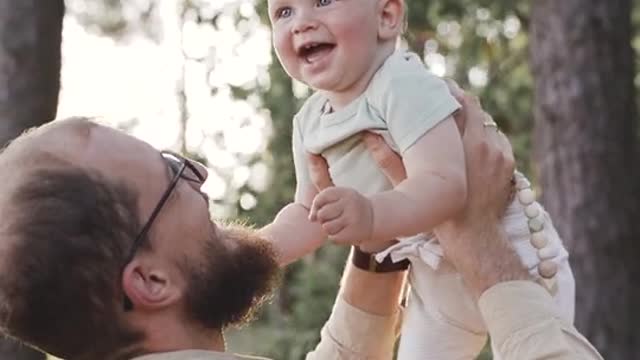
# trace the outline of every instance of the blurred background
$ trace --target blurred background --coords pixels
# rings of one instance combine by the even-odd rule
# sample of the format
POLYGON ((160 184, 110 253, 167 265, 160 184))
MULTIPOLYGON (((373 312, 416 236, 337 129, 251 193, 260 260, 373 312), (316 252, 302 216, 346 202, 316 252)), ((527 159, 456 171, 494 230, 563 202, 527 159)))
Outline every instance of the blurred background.
MULTIPOLYGON (((289 79, 272 53, 265 0, 0 0, 0 147, 31 126, 74 115, 95 116, 160 148, 171 148, 202 160, 212 171, 207 186, 212 196, 212 211, 216 218, 239 219, 260 226, 268 223, 282 206, 291 201, 295 182, 290 147, 292 117, 311 90, 289 79)), ((407 0, 409 25, 403 43, 422 56, 427 67, 437 75, 450 77, 477 96, 513 142, 520 168, 534 180, 541 200, 551 214, 570 252, 577 283, 576 325, 608 359, 632 359, 640 357, 640 341, 635 328, 640 322, 640 287, 636 284, 640 274, 640 209, 639 138, 636 89, 640 81, 637 71, 639 0, 449 0, 445 1, 407 0)), ((348 249, 329 245, 286 269, 283 285, 253 323, 227 335, 230 350, 287 360, 301 359, 316 343, 335 296, 348 249)), ((42 359, 46 357, 7 340, 0 344, 0 359, 42 359)), ((480 358, 491 359, 486 351, 480 358)))

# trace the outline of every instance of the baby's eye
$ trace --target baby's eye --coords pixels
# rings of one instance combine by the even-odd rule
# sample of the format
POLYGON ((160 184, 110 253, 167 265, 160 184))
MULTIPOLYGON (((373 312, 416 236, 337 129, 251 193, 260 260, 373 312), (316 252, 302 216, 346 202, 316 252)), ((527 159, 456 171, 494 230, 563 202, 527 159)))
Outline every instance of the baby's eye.
POLYGON ((326 6, 330 5, 333 1, 334 0, 318 0, 317 2, 317 6, 320 7, 326 6))
POLYGON ((276 14, 276 18, 286 18, 292 15, 292 9, 289 7, 284 7, 277 10, 275 16, 276 14))

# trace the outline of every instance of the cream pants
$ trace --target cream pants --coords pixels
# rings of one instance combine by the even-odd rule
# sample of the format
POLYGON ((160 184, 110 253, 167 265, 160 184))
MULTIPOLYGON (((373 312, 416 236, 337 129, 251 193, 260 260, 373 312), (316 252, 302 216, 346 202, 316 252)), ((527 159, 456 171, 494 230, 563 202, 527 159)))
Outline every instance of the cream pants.
MULTIPOLYGON (((408 257, 412 264, 409 277, 411 288, 402 328, 398 360, 441 360, 474 359, 479 354, 486 342, 489 335, 476 303, 465 287, 459 274, 446 259, 442 258, 442 252, 436 240, 432 239, 415 237, 401 241, 379 257, 390 253, 394 262, 408 257)), ((557 275, 557 292, 553 295, 559 316, 573 324, 575 299, 575 284, 572 272, 568 262, 568 255, 547 213, 545 212, 545 231, 550 244, 559 247, 559 254, 554 260, 560 266, 557 275)), ((503 225, 516 251, 533 276, 539 277, 536 267, 539 261, 535 249, 530 243, 530 235, 522 206, 515 200, 508 208, 503 221, 503 225)), ((494 347, 494 359, 500 358, 494 347)))

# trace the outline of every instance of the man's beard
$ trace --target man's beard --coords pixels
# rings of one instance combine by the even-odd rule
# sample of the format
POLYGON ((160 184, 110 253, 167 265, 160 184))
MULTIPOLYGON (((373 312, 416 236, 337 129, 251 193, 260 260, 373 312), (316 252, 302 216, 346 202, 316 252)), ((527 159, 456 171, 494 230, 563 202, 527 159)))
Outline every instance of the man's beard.
POLYGON ((235 225, 218 231, 219 238, 215 236, 207 242, 196 264, 185 261, 183 268, 187 271, 188 287, 185 294, 186 314, 192 320, 208 329, 222 329, 230 325, 236 325, 248 321, 263 302, 269 298, 278 281, 279 270, 274 250, 270 243, 256 235, 253 230, 235 225))

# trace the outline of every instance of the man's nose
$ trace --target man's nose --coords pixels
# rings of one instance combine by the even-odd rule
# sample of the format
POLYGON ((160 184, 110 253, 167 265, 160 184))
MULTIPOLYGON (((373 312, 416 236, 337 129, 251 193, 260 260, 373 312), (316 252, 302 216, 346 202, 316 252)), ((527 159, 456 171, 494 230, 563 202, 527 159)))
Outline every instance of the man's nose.
POLYGON ((300 34, 305 32, 311 30, 317 29, 318 25, 317 19, 308 11, 301 11, 298 15, 292 29, 293 34, 300 34))

